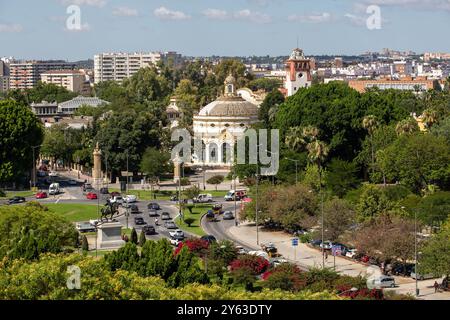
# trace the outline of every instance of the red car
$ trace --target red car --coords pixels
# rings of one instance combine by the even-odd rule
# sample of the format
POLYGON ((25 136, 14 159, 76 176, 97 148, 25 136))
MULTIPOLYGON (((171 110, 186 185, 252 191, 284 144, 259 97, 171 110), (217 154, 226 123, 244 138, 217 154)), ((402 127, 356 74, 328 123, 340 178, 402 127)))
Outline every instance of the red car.
POLYGON ((92 200, 98 199, 97 198, 97 194, 95 193, 89 192, 87 195, 87 199, 92 200))
POLYGON ((41 192, 43 191, 36 193, 35 197, 37 198, 35 199, 43 199, 48 197, 47 193, 45 192, 41 192))

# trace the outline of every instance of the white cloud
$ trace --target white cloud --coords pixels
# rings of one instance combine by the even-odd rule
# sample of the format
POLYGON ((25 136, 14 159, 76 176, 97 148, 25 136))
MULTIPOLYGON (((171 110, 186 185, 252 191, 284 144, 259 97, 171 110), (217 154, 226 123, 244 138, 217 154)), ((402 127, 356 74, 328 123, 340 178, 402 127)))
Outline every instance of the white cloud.
POLYGON ((107 1, 108 0, 58 0, 64 5, 77 5, 79 6, 83 5, 99 7, 103 7, 106 5, 107 1))
POLYGON ((0 24, 0 34, 1 32, 10 33, 17 33, 23 31, 23 27, 19 24, 0 24))
POLYGON ((161 7, 154 10, 154 15, 158 18, 164 20, 187 20, 191 18, 191 17, 183 12, 179 11, 174 11, 170 10, 165 7, 161 7))
POLYGON ((138 10, 127 7, 116 7, 113 11, 113 15, 118 16, 129 17, 138 16, 138 10))
POLYGON ((343 16, 346 18, 353 24, 359 26, 365 26, 366 24, 367 17, 360 16, 348 13, 347 13, 343 16))
POLYGON ((226 10, 212 9, 210 8, 205 10, 201 13, 205 16, 210 19, 223 20, 230 18, 226 10))
POLYGON ((363 3, 359 3, 358 6, 366 5, 366 7, 369 5, 390 6, 393 7, 404 7, 410 9, 410 8, 415 9, 439 10, 450 11, 450 0, 363 0, 363 3))
POLYGON ((321 23, 330 21, 332 18, 331 14, 327 12, 322 12, 324 13, 316 13, 309 15, 291 15, 288 17, 288 21, 296 22, 317 23, 321 23))
POLYGON ((272 20, 270 16, 269 15, 258 12, 253 12, 248 9, 244 9, 244 10, 239 11, 234 14, 234 18, 242 20, 245 20, 256 23, 270 23, 272 20))

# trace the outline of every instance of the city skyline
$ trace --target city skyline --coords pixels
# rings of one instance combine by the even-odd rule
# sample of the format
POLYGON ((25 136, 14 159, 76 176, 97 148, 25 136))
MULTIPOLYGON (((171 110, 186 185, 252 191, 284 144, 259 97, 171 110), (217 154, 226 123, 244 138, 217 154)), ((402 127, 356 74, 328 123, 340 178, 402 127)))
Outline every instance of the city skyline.
POLYGON ((410 50, 420 53, 428 51, 450 52, 450 44, 443 41, 439 34, 450 27, 450 2, 446 0, 419 1, 415 0, 362 0, 340 1, 326 0, 321 2, 305 0, 238 0, 228 3, 201 0, 188 2, 176 0, 140 1, 92 0, 45 0, 38 3, 22 0, 0 4, 0 41, 3 45, 0 55, 26 59, 50 59, 77 60, 92 59, 95 53, 119 51, 125 52, 176 51, 188 56, 261 56, 265 55, 276 56, 287 55, 297 44, 304 49, 306 55, 355 55, 370 51, 380 51, 383 47, 404 51, 410 50), (365 10, 372 5, 380 6, 381 29, 368 29, 366 22, 372 14, 365 10), (68 29, 66 23, 71 15, 66 9, 74 4, 80 7, 80 28, 73 30, 68 29))

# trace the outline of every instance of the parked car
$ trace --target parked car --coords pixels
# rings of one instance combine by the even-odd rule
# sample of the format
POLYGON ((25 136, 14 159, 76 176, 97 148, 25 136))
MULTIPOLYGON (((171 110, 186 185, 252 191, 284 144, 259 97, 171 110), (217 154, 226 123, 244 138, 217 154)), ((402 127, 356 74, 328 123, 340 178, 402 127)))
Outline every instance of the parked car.
POLYGON ((194 203, 206 203, 213 202, 213 198, 211 194, 199 194, 197 198, 196 196, 193 200, 194 203))
POLYGON ((311 240, 309 243, 313 246, 320 246, 322 242, 321 240, 311 240))
POLYGON ((425 280, 429 279, 438 278, 438 277, 431 273, 428 273, 424 274, 419 272, 417 275, 414 269, 412 273, 411 271, 411 275, 410 275, 412 279, 416 279, 417 277, 417 280, 425 280))
POLYGON ((163 212, 161 215, 161 220, 171 220, 170 214, 167 212, 163 212))
POLYGON ((142 231, 147 235, 152 235, 156 234, 156 231, 154 226, 150 225, 147 225, 143 227, 142 231))
POLYGON ((150 209, 149 212, 149 216, 152 217, 158 217, 159 215, 156 210, 150 209))
POLYGON ((121 196, 121 193, 115 191, 110 193, 111 198, 118 196, 121 196))
POLYGON ((35 197, 37 198, 35 199, 43 199, 48 197, 48 194, 45 192, 41 191, 41 192, 36 193, 35 197))
POLYGON ((150 203, 149 203, 147 207, 149 208, 147 209, 156 210, 161 210, 160 205, 158 203, 152 202, 150 203))
POLYGON ((134 220, 136 225, 143 225, 148 224, 145 221, 142 217, 135 217, 134 220))
POLYGON ((176 229, 178 228, 174 222, 172 221, 166 221, 165 224, 164 224, 167 229, 176 229))
POLYGON ((104 187, 100 189, 100 193, 103 194, 109 194, 109 192, 108 188, 104 187))
POLYGON ((281 258, 273 258, 275 259, 271 259, 270 263, 272 267, 276 267, 280 265, 280 264, 287 263, 288 263, 288 260, 281 258))
POLYGON ((183 231, 179 229, 177 229, 177 230, 169 232, 170 237, 177 239, 181 239, 181 240, 185 238, 185 235, 183 231))
POLYGON ((87 192, 86 198, 90 200, 96 200, 98 198, 96 193, 89 192, 88 194, 87 192))
POLYGON ((234 216, 232 212, 230 211, 225 211, 223 215, 223 220, 233 220, 234 218, 234 216))
POLYGON ((111 204, 112 203, 117 203, 121 205, 122 203, 123 205, 123 198, 120 196, 115 196, 113 197, 109 200, 111 204))
POLYGON ((23 197, 15 196, 13 197, 8 200, 8 204, 16 204, 25 202, 27 200, 23 197))
POLYGON ((133 214, 139 214, 140 212, 140 211, 137 205, 133 204, 129 204, 128 207, 130 213, 133 214))
POLYGON ((90 232, 94 232, 96 231, 96 227, 89 222, 77 222, 76 225, 76 229, 81 233, 90 232))
POLYGON ((351 258, 355 258, 355 257, 357 253, 357 249, 350 249, 346 252, 345 256, 351 258))
POLYGON ((409 277, 414 270, 414 264, 405 264, 397 262, 394 262, 392 266, 391 267, 390 273, 393 275, 395 275, 400 276, 400 275, 409 277))
POLYGON ((319 244, 320 248, 324 248, 326 250, 330 250, 332 248, 333 244, 331 241, 325 241, 325 242, 320 244, 320 246, 319 244))
POLYGON ((394 288, 396 285, 395 280, 393 277, 389 276, 383 276, 383 275, 373 279, 369 279, 368 282, 369 286, 371 284, 373 287, 381 289, 382 288, 394 288))
POLYGON ((128 203, 132 203, 137 202, 137 196, 133 195, 126 195, 124 199, 124 202, 128 203))
POLYGON ((212 235, 204 235, 206 236, 202 236, 201 239, 206 241, 210 244, 214 242, 217 242, 217 239, 212 235))
POLYGON ((264 251, 268 253, 273 254, 277 253, 277 249, 275 245, 272 243, 270 242, 266 244, 262 244, 261 246, 264 251))
POLYGON ((243 255, 248 253, 248 250, 241 246, 236 246, 237 254, 239 255, 243 255))

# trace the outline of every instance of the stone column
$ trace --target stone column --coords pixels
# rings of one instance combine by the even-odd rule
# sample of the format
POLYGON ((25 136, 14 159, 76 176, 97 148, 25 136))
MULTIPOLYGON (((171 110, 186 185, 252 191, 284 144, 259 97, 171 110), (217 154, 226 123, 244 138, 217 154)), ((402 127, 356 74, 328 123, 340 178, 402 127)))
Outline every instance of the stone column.
POLYGON ((179 183, 179 181, 181 178, 181 163, 182 165, 181 158, 180 160, 177 156, 173 161, 174 167, 174 183, 179 183))
POLYGON ((92 173, 93 183, 95 188, 96 187, 102 183, 102 170, 101 166, 102 166, 101 156, 102 154, 100 149, 99 148, 98 141, 96 147, 94 150, 93 155, 94 161, 94 165, 92 173))

